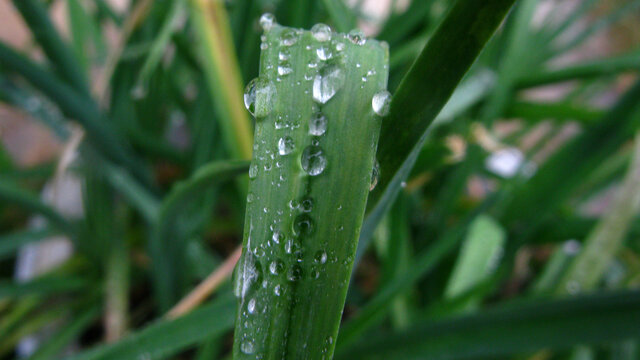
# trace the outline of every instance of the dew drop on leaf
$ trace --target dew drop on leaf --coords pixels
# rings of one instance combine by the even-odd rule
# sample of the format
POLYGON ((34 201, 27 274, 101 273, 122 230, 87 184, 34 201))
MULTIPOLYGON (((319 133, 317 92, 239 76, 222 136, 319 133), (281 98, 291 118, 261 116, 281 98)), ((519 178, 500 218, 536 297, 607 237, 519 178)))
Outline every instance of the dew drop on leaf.
POLYGON ((311 28, 311 32, 314 38, 319 41, 321 42, 325 42, 331 39, 331 28, 327 25, 322 23, 318 23, 311 28))
POLYGON ((287 136, 280 138, 278 142, 278 153, 281 155, 287 155, 291 153, 295 148, 295 146, 294 142, 292 138, 288 136, 287 136))
POLYGON ((263 31, 267 32, 268 31, 276 24, 276 19, 274 15, 270 13, 265 13, 260 17, 259 22, 260 26, 262 27, 263 31))
POLYGON ((391 100, 391 95, 387 90, 383 90, 378 92, 373 96, 372 101, 372 108, 375 113, 380 116, 386 116, 389 112, 391 100))
POLYGON ((378 161, 376 159, 374 166, 372 170, 370 186, 369 190, 371 191, 374 190, 378 183, 380 174, 380 166, 378 161))
POLYGON ((366 38, 364 34, 361 30, 357 29, 354 29, 349 32, 347 36, 349 40, 353 43, 357 45, 364 45, 366 42, 366 38))
POLYGON ((315 76, 313 84, 313 99, 320 104, 325 104, 330 100, 345 83, 345 76, 343 71, 338 65, 331 65, 320 70, 319 74, 315 76))
POLYGON ((322 149, 318 146, 310 145, 305 148, 301 155, 301 165, 304 171, 308 174, 312 176, 316 176, 322 173, 325 169, 327 164, 327 160, 322 149))
POLYGON ((323 113, 318 111, 314 113, 311 117, 309 121, 309 133, 315 136, 319 136, 323 135, 326 131, 327 127, 327 121, 326 117, 323 113))
POLYGON ((273 107, 273 102, 276 90, 274 85, 267 79, 263 77, 258 77, 254 79, 246 86, 243 97, 245 106, 250 113, 257 118, 262 118, 269 115, 273 107))

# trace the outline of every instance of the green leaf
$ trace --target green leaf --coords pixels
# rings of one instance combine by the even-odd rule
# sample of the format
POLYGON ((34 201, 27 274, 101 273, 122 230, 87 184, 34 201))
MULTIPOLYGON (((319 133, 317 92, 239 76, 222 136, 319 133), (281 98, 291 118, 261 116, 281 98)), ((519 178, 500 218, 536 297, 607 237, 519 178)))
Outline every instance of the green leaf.
MULTIPOLYGON (((249 86, 255 85, 255 103, 249 105, 257 117, 254 156, 249 173, 251 178, 247 202, 242 257, 237 268, 236 291, 239 297, 239 308, 234 343, 234 356, 239 359, 280 357, 318 359, 332 355, 352 268, 358 236, 371 183, 380 118, 373 110, 372 99, 379 92, 384 100, 387 78, 387 48, 375 40, 350 38, 343 34, 331 33, 331 39, 316 38, 311 32, 274 25, 266 31, 261 60, 260 77, 249 86), (280 53, 290 59, 282 63, 280 53)), ((382 109, 385 102, 376 100, 382 109)))
POLYGON ((66 359, 68 360, 138 360, 144 358, 145 360, 164 359, 200 342, 211 337, 220 336, 232 328, 235 310, 234 299, 228 295, 218 299, 213 302, 172 321, 161 320, 129 335, 117 343, 98 346, 92 349, 66 359))
POLYGON ((489 358, 514 355, 545 349, 567 349, 579 344, 593 344, 637 338, 640 334, 640 329, 637 324, 640 313, 640 291, 628 292, 577 297, 565 300, 505 305, 473 315, 435 322, 425 322, 401 332, 380 334, 368 337, 356 345, 338 354, 337 359, 452 359, 489 358))
POLYGON ((86 278, 63 276, 45 276, 23 283, 17 283, 13 281, 0 281, 0 299, 11 298, 17 298, 29 295, 39 295, 44 296, 52 294, 67 292, 75 292, 86 288, 89 283, 86 278))

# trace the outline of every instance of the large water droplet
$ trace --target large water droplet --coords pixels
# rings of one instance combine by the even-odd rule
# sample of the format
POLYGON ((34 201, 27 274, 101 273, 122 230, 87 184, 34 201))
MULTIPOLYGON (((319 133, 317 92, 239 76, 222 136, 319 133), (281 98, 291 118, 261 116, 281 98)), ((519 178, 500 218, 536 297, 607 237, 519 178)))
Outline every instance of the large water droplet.
POLYGON ((389 112, 391 100, 391 95, 387 90, 383 90, 378 92, 373 96, 372 101, 372 108, 375 113, 380 116, 386 116, 389 112))
POLYGON ((240 348, 243 353, 248 354, 253 354, 255 351, 255 347, 253 342, 249 340, 243 340, 241 343, 240 348))
POLYGON ((305 148, 301 155, 301 165, 304 171, 308 174, 312 176, 316 176, 322 173, 325 169, 327 164, 327 160, 322 149, 318 146, 309 145, 305 148))
POLYGON ((371 191, 375 189, 379 180, 380 172, 380 166, 378 161, 376 160, 373 168, 372 171, 370 186, 369 190, 371 191))
POLYGON ((276 19, 274 15, 270 13, 265 13, 260 17, 259 22, 260 26, 262 27, 263 31, 267 32, 268 31, 276 24, 276 19))
POLYGON ((344 73, 340 67, 336 65, 328 66, 320 70, 319 74, 314 78, 313 87, 313 99, 317 102, 323 104, 327 103, 345 83, 345 77, 344 73))
POLYGON ((293 69, 289 66, 290 65, 285 63, 277 67, 277 69, 278 75, 283 76, 285 76, 293 72, 293 69))
POLYGON ((287 136, 280 138, 278 142, 278 153, 281 155, 287 155, 291 153, 295 148, 295 146, 294 142, 292 138, 288 136, 287 136))
POLYGON ((235 291, 236 297, 245 298, 251 290, 252 291, 261 282, 262 272, 261 266, 255 255, 250 252, 246 252, 241 259, 238 270, 235 291))
POLYGON ((314 225, 311 217, 305 214, 301 214, 296 217, 293 224, 293 231, 294 235, 299 236, 307 236, 312 234, 314 230, 314 225))
POLYGON ((273 107, 273 100, 276 90, 274 85, 267 79, 263 77, 259 77, 254 79, 246 86, 244 94, 244 102, 245 106, 250 113, 257 118, 261 118, 267 116, 271 111, 273 107))
POLYGON ((314 25, 311 29, 312 34, 315 39, 321 42, 324 42, 328 41, 331 37, 331 29, 328 25, 320 23, 314 25))
POLYGON ((323 135, 326 131, 327 127, 327 121, 326 116, 321 112, 319 111, 314 113, 311 117, 309 121, 309 133, 315 136, 319 136, 323 135))

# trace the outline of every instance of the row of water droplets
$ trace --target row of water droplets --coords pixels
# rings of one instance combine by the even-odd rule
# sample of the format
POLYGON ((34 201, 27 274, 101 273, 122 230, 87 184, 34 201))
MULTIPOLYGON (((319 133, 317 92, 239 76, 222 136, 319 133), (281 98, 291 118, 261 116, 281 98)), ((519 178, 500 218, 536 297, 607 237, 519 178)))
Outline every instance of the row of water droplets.
MULTIPOLYGON (((289 268, 282 259, 273 256, 263 267, 259 259, 265 255, 264 247, 251 247, 251 228, 247 245, 249 251, 245 254, 239 270, 235 293, 242 299, 241 304, 245 319, 250 315, 267 312, 266 304, 259 304, 257 296, 251 296, 254 290, 261 287, 268 289, 270 282, 267 278, 284 278, 293 283, 308 275, 310 279, 320 278, 320 267, 329 261, 338 262, 337 257, 322 250, 315 252, 309 274, 304 274, 301 265, 303 258, 302 240, 314 234, 314 222, 310 214, 313 208, 313 199, 307 197, 300 200, 291 200, 287 205, 295 216, 292 225, 290 238, 281 228, 282 214, 280 210, 270 227, 271 237, 263 243, 266 247, 281 246, 285 254, 292 257, 289 268)), ((332 99, 345 83, 345 74, 340 60, 341 52, 347 47, 343 41, 331 41, 334 35, 328 25, 317 24, 310 30, 317 43, 316 47, 306 45, 306 50, 315 52, 315 58, 308 63, 304 81, 311 82, 311 95, 315 105, 308 122, 308 132, 312 137, 311 143, 300 152, 300 166, 308 176, 320 176, 327 168, 327 159, 319 141, 327 133, 328 122, 327 117, 320 108, 332 99)), ((245 106, 258 121, 271 114, 277 94, 276 85, 265 76, 259 76, 247 85, 244 96, 245 106)), ((266 71, 275 71, 275 81, 279 82, 294 73, 290 63, 290 47, 296 44, 302 34, 301 30, 283 29, 280 35, 277 66, 267 65, 266 71)), ((261 168, 255 160, 249 171, 250 179, 256 179, 260 171, 269 172, 274 165, 269 160, 275 161, 275 168, 281 168, 283 163, 279 158, 292 154, 296 149, 295 141, 289 136, 285 135, 278 138, 275 151, 268 150, 256 156, 259 161, 267 160, 261 168)), ((388 112, 390 95, 385 90, 373 95, 372 110, 381 117, 388 112)), ((277 115, 274 125, 276 130, 301 127, 300 121, 290 121, 287 115, 277 115)), ((245 332, 239 349, 248 355, 255 352, 255 341, 245 332)), ((364 45, 367 41, 360 31, 353 31, 345 37, 355 45, 364 45)), ((266 33, 277 25, 272 15, 266 14, 259 20, 266 33)), ((288 286, 277 282, 271 291, 276 296, 284 296, 288 286)), ((379 170, 377 164, 373 170, 371 189, 375 186, 379 170)), ((261 50, 267 50, 269 46, 264 35, 261 50)), ((268 147, 264 139, 262 144, 255 143, 254 151, 263 146, 268 147)), ((249 192, 247 202, 253 202, 257 197, 249 192)), ((370 70, 366 76, 375 75, 374 70, 370 70)), ((277 179, 272 185, 281 186, 277 179)), ((268 213, 270 209, 264 208, 264 214, 268 213)), ((279 181, 285 180, 281 174, 279 181)), ((247 321, 245 328, 250 328, 247 321)))

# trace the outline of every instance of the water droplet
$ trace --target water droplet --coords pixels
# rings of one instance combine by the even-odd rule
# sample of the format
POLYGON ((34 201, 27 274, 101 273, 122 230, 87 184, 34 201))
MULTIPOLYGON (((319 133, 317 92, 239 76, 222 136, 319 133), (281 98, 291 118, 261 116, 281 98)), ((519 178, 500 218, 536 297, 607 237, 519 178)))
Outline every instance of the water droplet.
POLYGON ((313 208, 313 199, 308 197, 304 199, 303 199, 300 204, 301 211, 306 213, 311 212, 311 211, 313 208))
POLYGON ((283 50, 279 52, 278 57, 280 61, 285 61, 289 60, 290 56, 288 52, 283 50))
POLYGON ((369 190, 371 191, 374 190, 377 185, 379 179, 380 171, 380 166, 378 161, 376 160, 373 168, 372 171, 370 186, 369 190))
POLYGON ((314 25, 311 29, 312 34, 315 39, 321 42, 324 42, 328 41, 331 37, 331 29, 328 25, 320 23, 314 25))
POLYGON ((319 74, 314 78, 313 87, 313 99, 317 102, 324 104, 328 102, 344 84, 345 80, 345 75, 341 68, 335 65, 331 66, 328 66, 320 70, 319 74))
POLYGON ((364 34, 361 30, 357 29, 354 29, 349 32, 347 36, 349 40, 353 43, 357 45, 364 45, 366 42, 366 38, 364 34))
POLYGON ((295 200, 291 199, 288 204, 291 210, 295 210, 299 207, 299 203, 295 200))
POLYGON ((281 260, 277 259, 273 261, 272 261, 269 266, 269 270, 272 275, 279 275, 284 269, 284 264, 281 260))
POLYGON ((253 354, 255 351, 255 347, 253 342, 249 340, 245 340, 241 342, 240 348, 243 353, 248 354, 253 354))
POLYGON ((246 252, 242 257, 238 270, 235 291, 236 296, 244 298, 248 295, 249 291, 255 288, 261 281, 262 271, 260 264, 255 255, 250 252, 246 252))
POLYGON ((274 85, 267 79, 263 77, 259 77, 254 79, 246 86, 244 94, 244 102, 245 106, 250 113, 257 118, 261 118, 267 116, 271 111, 273 107, 273 100, 276 90, 274 85))
POLYGON ((249 300, 247 307, 248 312, 251 314, 255 313, 256 307, 256 300, 257 299, 253 298, 249 300))
POLYGON ((288 64, 279 65, 277 69, 278 75, 283 76, 287 75, 293 72, 293 70, 288 64))
POLYGON ((288 270, 287 275, 288 280, 293 282, 297 281, 301 279, 303 273, 302 268, 298 265, 294 265, 288 270))
POLYGON ((250 191, 247 195, 247 201, 248 203, 252 203, 255 199, 255 195, 251 192, 250 191))
POLYGON ((274 293, 276 296, 280 296, 283 292, 281 285, 280 286, 279 284, 274 287, 274 293))
POLYGON ((327 253, 323 251, 317 251, 314 257, 314 261, 317 263, 321 264, 325 264, 327 260, 327 253))
POLYGON ((277 230, 273 232, 272 239, 274 243, 279 244, 283 239, 284 241, 285 235, 280 231, 277 230))
POLYGON ((391 95, 387 90, 383 90, 378 92, 373 96, 372 101, 372 106, 373 110, 377 115, 382 116, 386 116, 389 112, 390 105, 391 101, 391 95))
POLYGON ((327 121, 326 116, 322 113, 318 111, 312 115, 309 121, 309 133, 315 136, 319 136, 323 135, 326 131, 327 125, 327 121))
POLYGON ((295 146, 294 142, 292 138, 288 136, 287 136, 280 138, 278 142, 278 153, 281 155, 287 155, 291 153, 295 148, 295 146))
POLYGON ((316 54, 318 58, 322 61, 325 61, 331 58, 332 58, 333 55, 330 48, 327 46, 320 46, 320 47, 316 49, 316 54))
POLYGON ((296 217, 293 224, 293 231, 294 235, 299 236, 308 236, 312 234, 314 230, 314 225, 312 219, 306 214, 301 214, 296 217))
POLYGON ((335 49, 339 52, 343 51, 344 50, 346 45, 345 44, 340 42, 335 45, 335 49))
POLYGON ((282 46, 284 46, 289 47, 295 44, 298 40, 298 33, 293 29, 286 28, 282 33, 280 42, 282 46))
POLYGON ((256 163, 252 163, 249 168, 249 175, 250 179, 254 179, 257 177, 258 173, 258 166, 256 163))
POLYGON ((308 174, 312 176, 316 176, 322 173, 325 169, 327 164, 327 160, 322 149, 318 146, 311 145, 306 147, 302 153, 301 158, 301 165, 304 171, 308 174))
POLYGON ((263 31, 267 32, 268 31, 276 24, 276 19, 274 15, 270 13, 265 13, 260 17, 259 22, 260 26, 262 27, 263 31))

